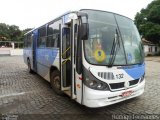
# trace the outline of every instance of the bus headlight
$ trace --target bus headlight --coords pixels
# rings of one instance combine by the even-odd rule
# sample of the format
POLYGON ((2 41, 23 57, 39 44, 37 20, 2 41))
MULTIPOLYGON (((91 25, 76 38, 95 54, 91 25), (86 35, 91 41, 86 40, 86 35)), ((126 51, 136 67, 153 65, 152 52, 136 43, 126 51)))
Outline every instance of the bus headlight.
POLYGON ((90 88, 97 90, 109 90, 108 84, 96 79, 92 80, 94 79, 85 78, 87 79, 84 81, 84 84, 90 88))
POLYGON ((108 84, 104 82, 99 80, 91 74, 91 72, 87 70, 84 70, 85 74, 84 72, 84 84, 88 87, 92 89, 99 90, 105 90, 103 91, 109 90, 109 88, 108 84))
POLYGON ((140 79, 140 83, 145 79, 144 75, 145 77, 145 73, 140 79))

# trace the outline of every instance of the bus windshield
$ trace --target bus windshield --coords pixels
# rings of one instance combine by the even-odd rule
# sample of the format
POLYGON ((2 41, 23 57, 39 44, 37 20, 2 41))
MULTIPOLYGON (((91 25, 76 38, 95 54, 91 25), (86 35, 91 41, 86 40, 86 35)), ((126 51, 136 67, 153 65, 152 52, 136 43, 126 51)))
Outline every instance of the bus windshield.
POLYGON ((143 51, 141 43, 141 40, 137 29, 132 20, 126 17, 112 13, 108 12, 92 10, 81 10, 88 14, 89 32, 89 39, 84 41, 84 52, 86 60, 91 64, 100 65, 109 65, 111 60, 111 58, 115 57, 113 63, 113 65, 119 65, 134 64, 138 64, 143 62, 143 51))

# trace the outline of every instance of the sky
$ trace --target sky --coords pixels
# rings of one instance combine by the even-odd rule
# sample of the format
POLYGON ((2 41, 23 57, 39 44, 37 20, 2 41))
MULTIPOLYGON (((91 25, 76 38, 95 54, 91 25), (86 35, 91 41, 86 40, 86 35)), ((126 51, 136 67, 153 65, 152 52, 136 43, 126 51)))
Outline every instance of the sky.
POLYGON ((148 4, 152 2, 154 0, 0 0, 0 23, 5 23, 9 25, 15 25, 19 26, 21 30, 28 28, 34 28, 42 25, 65 13, 69 11, 73 11, 83 9, 95 9, 108 11, 117 13, 128 17, 132 19, 134 19, 135 16, 138 11, 139 13, 142 8, 146 8, 148 4))

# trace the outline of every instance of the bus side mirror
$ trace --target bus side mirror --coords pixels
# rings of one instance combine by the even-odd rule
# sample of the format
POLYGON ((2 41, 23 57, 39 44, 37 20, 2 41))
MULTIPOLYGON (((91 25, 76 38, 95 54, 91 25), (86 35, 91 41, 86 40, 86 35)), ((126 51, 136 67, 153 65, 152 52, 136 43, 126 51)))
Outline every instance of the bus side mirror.
POLYGON ((80 39, 83 40, 88 40, 89 32, 89 24, 87 23, 82 23, 80 27, 80 39))

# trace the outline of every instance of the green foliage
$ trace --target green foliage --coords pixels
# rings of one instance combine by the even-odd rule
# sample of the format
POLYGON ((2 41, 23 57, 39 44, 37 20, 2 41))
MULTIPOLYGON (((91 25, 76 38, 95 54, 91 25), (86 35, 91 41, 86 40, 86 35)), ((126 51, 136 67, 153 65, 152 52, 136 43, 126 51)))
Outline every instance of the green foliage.
POLYGON ((160 43, 160 0, 155 0, 149 4, 146 9, 142 9, 141 11, 136 14, 135 19, 135 24, 136 24, 139 31, 142 36, 143 37, 147 39, 148 40, 152 41, 154 43, 160 43))
POLYGON ((22 35, 22 31, 18 29, 20 28, 19 27, 14 25, 10 25, 12 26, 9 26, 9 31, 10 39, 14 41, 19 41, 19 37, 22 35))
POLYGON ((19 40, 22 41, 23 41, 24 37, 24 34, 30 31, 31 29, 32 31, 32 28, 28 28, 22 31, 20 32, 22 32, 20 36, 19 35, 19 40))
POLYGON ((14 25, 10 25, 10 26, 4 23, 0 23, 0 42, 1 40, 4 41, 23 41, 24 35, 24 34, 32 29, 29 28, 24 30, 20 30, 18 26, 14 25))
POLYGON ((9 39, 10 35, 9 37, 9 26, 4 23, 0 23, 0 39, 5 40, 5 39, 9 39))

